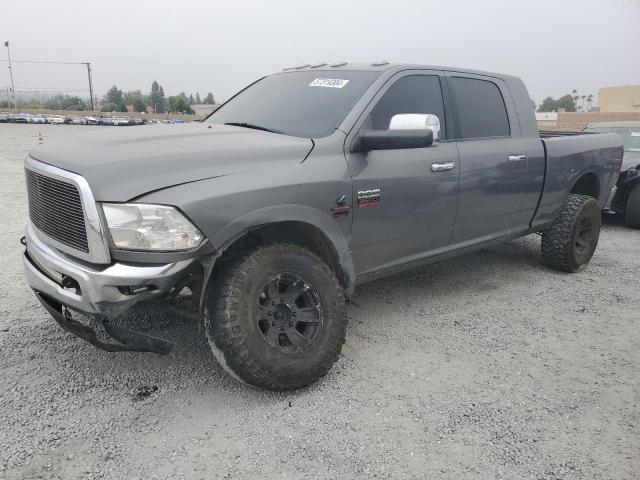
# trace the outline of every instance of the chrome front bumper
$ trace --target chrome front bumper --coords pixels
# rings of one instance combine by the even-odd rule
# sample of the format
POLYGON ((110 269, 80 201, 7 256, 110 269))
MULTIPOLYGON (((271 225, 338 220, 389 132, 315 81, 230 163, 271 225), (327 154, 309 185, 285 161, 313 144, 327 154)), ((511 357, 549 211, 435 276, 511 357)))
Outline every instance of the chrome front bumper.
POLYGON ((137 303, 166 293, 194 270, 196 263, 194 258, 166 264, 141 265, 115 262, 110 265, 93 265, 78 260, 44 243, 38 236, 38 232, 30 222, 25 231, 26 248, 23 263, 29 285, 34 290, 72 309, 91 315, 116 315, 125 311, 137 303), (53 279, 52 271, 69 278, 72 287, 64 287, 53 279), (152 288, 146 291, 145 286, 152 288))

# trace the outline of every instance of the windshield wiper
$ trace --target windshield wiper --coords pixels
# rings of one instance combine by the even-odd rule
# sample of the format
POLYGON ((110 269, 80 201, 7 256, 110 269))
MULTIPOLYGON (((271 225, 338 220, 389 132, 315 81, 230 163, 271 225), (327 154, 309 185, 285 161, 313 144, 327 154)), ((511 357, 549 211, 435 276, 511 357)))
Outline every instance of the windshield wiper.
POLYGON ((269 128, 244 122, 226 122, 228 123, 224 123, 224 125, 236 126, 246 128, 263 131, 280 134, 285 134, 282 131, 269 128))

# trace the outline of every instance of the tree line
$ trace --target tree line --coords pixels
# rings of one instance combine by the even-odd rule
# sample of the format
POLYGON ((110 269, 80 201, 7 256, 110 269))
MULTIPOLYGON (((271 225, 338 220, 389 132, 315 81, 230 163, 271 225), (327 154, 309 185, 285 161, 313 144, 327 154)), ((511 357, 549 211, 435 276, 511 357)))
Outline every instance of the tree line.
POLYGON ((543 112, 564 111, 568 112, 585 111, 590 111, 593 101, 593 95, 579 95, 577 90, 573 90, 570 94, 567 94, 557 99, 550 97, 546 97, 538 107, 537 112, 543 112))
POLYGON ((194 112, 191 106, 198 104, 207 104, 212 105, 216 102, 213 95, 210 91, 202 100, 199 93, 187 95, 182 92, 175 96, 165 96, 164 89, 157 81, 153 81, 149 94, 143 94, 140 90, 136 90, 124 92, 115 85, 111 87, 103 97, 102 111, 127 111, 127 106, 132 106, 133 110, 137 112, 144 112, 149 108, 155 113, 174 113, 193 114, 194 112))
MULTIPOLYGON (((79 111, 88 110, 87 102, 84 100, 76 96, 62 95, 56 95, 44 100, 31 99, 22 101, 16 100, 17 108, 28 109, 40 109, 63 110, 70 110, 79 111)), ((0 108, 11 108, 9 101, 2 101, 0 104, 0 108)))
MULTIPOLYGON (((216 103, 211 91, 202 99, 199 93, 187 95, 183 91, 174 96, 166 96, 163 87, 155 80, 151 86, 149 93, 144 93, 140 90, 123 91, 115 85, 110 88, 103 97, 100 109, 105 112, 126 112, 129 105, 136 112, 144 112, 148 109, 154 113, 174 113, 193 114, 192 105, 205 104, 212 105, 216 103)), ((77 96, 59 94, 44 100, 31 98, 30 100, 17 101, 17 107, 27 109, 41 109, 62 110, 85 111, 89 109, 88 102, 77 96)), ((10 108, 8 101, 0 101, 0 108, 10 108)))

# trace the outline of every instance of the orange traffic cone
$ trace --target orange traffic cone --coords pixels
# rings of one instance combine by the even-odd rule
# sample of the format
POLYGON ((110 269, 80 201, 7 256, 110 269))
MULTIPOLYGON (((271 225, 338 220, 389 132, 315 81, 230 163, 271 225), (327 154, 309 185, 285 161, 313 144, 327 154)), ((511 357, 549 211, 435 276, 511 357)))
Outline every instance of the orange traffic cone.
POLYGON ((38 144, 42 144, 43 142, 43 137, 41 132, 39 132, 38 135, 38 144))

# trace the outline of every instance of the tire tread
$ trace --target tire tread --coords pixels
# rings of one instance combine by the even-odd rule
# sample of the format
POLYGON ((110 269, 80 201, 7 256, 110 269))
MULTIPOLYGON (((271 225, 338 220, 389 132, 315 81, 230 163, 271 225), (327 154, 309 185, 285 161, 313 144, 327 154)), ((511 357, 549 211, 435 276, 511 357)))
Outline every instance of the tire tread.
POLYGON ((235 378, 249 385, 272 390, 290 390, 305 387, 325 375, 339 358, 346 333, 346 303, 341 286, 332 270, 322 259, 304 247, 287 243, 272 243, 258 248, 230 262, 212 284, 207 304, 215 305, 215 311, 205 315, 205 329, 210 346, 222 367, 235 378), (330 336, 328 343, 334 347, 325 354, 323 360, 317 367, 306 372, 302 375, 275 375, 266 369, 256 360, 243 342, 240 325, 243 320, 239 310, 242 301, 240 297, 243 284, 252 268, 272 255, 286 255, 289 254, 304 255, 311 259, 315 268, 319 269, 329 278, 333 288, 339 293, 339 300, 332 310, 340 316, 337 322, 342 327, 326 333, 330 336))
POLYGON ((627 202, 625 209, 625 221, 626 225, 632 228, 636 229, 640 229, 640 183, 636 183, 632 188, 628 195, 627 202))
POLYGON ((583 265, 575 265, 573 258, 573 245, 572 245, 574 225, 578 215, 587 202, 596 200, 588 195, 570 194, 565 201, 558 215, 550 227, 543 232, 541 246, 543 261, 549 266, 557 270, 572 273, 578 271, 583 265))

